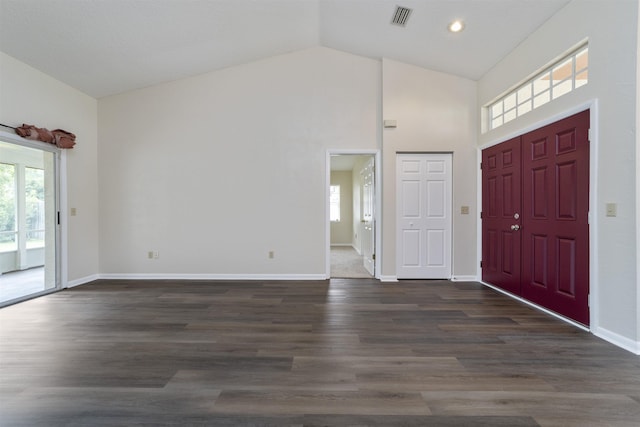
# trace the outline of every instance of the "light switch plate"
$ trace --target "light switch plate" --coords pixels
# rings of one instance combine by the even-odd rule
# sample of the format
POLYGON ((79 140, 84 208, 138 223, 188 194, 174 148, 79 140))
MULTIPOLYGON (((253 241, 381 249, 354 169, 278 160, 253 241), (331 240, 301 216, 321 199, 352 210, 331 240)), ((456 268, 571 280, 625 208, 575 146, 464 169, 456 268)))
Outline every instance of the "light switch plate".
POLYGON ((606 206, 606 216, 609 217, 616 217, 617 215, 617 204, 615 203, 607 203, 606 206))

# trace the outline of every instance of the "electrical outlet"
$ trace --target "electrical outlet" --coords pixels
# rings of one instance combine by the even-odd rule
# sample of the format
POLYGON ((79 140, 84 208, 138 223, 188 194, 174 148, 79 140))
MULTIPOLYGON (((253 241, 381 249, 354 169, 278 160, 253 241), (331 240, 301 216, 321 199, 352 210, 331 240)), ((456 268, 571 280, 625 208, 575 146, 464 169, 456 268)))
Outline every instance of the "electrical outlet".
POLYGON ((470 211, 470 207, 468 206, 461 206, 461 214, 466 215, 468 215, 470 211))
POLYGON ((273 259, 275 255, 274 252, 275 251, 269 251, 268 254, 269 259, 273 259))
POLYGON ((153 251, 149 251, 148 254, 148 259, 153 259, 154 253, 153 251))
POLYGON ((70 216, 76 216, 77 214, 77 209, 75 207, 71 207, 73 208, 70 208, 70 216))
POLYGON ((617 204, 615 203, 607 203, 606 206, 606 216, 609 217, 616 217, 617 215, 617 204))

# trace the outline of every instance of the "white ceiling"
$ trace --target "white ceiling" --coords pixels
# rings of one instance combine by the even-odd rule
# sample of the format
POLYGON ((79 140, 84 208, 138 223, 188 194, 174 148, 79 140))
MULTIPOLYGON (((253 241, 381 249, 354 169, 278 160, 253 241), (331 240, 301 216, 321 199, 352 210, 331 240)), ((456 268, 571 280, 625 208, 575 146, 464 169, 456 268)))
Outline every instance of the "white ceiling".
POLYGON ((570 0, 0 0, 0 50, 96 98, 181 78, 305 48, 323 46, 373 58, 388 58, 477 80, 551 16, 570 0), (389 24, 397 4, 414 9, 405 28, 389 24), (466 21, 466 30, 459 34, 448 33, 446 26, 456 17, 466 21))

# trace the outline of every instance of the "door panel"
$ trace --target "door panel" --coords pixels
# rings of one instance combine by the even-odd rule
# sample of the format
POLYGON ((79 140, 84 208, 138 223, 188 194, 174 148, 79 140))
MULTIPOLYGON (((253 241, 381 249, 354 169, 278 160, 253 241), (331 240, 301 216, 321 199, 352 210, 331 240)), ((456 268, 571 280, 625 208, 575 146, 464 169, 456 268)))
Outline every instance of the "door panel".
POLYGON ((426 230, 426 236, 427 240, 426 247, 427 249, 426 254, 427 256, 426 265, 432 267, 440 267, 444 266, 445 260, 444 247, 445 249, 445 234, 444 230, 426 230))
POLYGON ((421 183, 419 179, 411 181, 407 180, 402 183, 402 196, 403 201, 402 208, 402 213, 405 218, 417 218, 420 216, 421 194, 420 187, 421 189, 421 183))
POLYGON ((399 154, 397 158, 397 252, 397 278, 447 278, 451 277, 452 183, 452 154, 399 154))
POLYGON ((406 267, 414 267, 418 268, 420 266, 421 252, 421 230, 404 230, 403 235, 402 260, 402 265, 406 267))
POLYGON ((521 221, 515 218, 516 214, 520 216, 521 205, 520 194, 521 179, 520 162, 520 138, 516 138, 482 151, 483 192, 482 221, 483 232, 482 253, 483 262, 482 275, 483 280, 513 293, 520 294, 520 250, 521 246, 520 235, 517 231, 512 230, 512 225, 520 225, 521 221))
POLYGON ((522 136, 523 162, 523 172, 526 178, 523 182, 523 194, 529 194, 523 200, 523 260, 531 260, 530 265, 522 270, 522 296, 530 300, 584 324, 589 324, 588 296, 589 292, 589 229, 588 225, 589 195, 589 144, 588 140, 589 112, 585 111, 522 136))

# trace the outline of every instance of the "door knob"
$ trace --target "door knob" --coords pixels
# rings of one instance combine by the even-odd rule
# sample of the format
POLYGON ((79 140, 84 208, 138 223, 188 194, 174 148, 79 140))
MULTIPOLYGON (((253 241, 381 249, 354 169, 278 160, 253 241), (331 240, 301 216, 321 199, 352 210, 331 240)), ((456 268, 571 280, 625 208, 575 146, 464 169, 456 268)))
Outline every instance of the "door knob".
POLYGON ((516 224, 517 225, 511 225, 511 230, 516 231, 518 231, 520 228, 520 226, 516 224))

